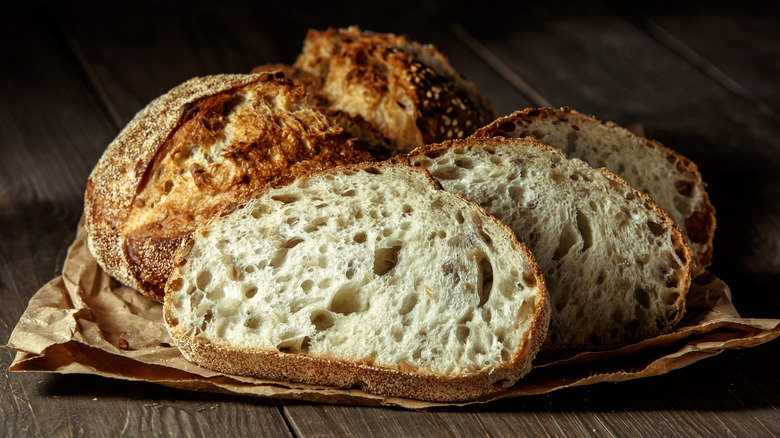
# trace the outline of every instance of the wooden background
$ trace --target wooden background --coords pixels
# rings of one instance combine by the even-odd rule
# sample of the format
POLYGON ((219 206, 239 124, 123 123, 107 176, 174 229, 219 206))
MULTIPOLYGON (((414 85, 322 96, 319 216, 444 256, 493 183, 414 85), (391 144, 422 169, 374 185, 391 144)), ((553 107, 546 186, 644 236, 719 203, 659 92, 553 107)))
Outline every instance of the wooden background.
MULTIPOLYGON (((780 318, 780 165, 780 12, 747 1, 726 10, 703 1, 679 4, 673 12, 659 8, 584 1, 549 10, 535 5, 417 0, 378 5, 369 1, 345 3, 225 2, 123 2, 122 8, 100 2, 22 2, 0 12, 0 343, 4 344, 37 288, 59 274, 81 212, 86 177, 108 143, 141 107, 158 95, 194 75, 248 71, 257 64, 294 61, 307 29, 357 24, 366 29, 407 34, 417 41, 435 44, 457 68, 491 98, 501 115, 530 106, 566 106, 624 125, 641 124, 649 135, 698 162, 719 215, 712 271, 731 286, 736 306, 743 316, 780 318)), ((467 408, 423 413, 392 409, 339 406, 183 392, 153 385, 87 376, 7 373, 13 353, 0 350, 0 433, 4 436, 135 436, 146 435, 223 436, 502 436, 506 435, 607 436, 772 436, 780 434, 780 341, 747 350, 730 351, 665 376, 616 384, 603 384, 467 408)))

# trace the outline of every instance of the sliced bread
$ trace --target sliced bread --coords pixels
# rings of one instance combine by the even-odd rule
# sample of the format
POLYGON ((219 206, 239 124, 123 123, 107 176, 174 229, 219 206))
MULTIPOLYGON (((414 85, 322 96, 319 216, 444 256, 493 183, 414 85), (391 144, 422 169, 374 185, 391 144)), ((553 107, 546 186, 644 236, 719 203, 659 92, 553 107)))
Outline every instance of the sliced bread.
POLYGON ((499 119, 478 131, 474 136, 535 137, 543 143, 559 148, 570 158, 579 158, 594 167, 604 167, 619 175, 635 188, 648 194, 664 209, 679 226, 687 238, 694 255, 694 272, 698 273, 711 263, 714 232, 716 226, 715 213, 696 165, 688 159, 657 142, 637 136, 611 122, 603 123, 599 120, 566 108, 556 109, 545 108, 541 109, 527 109, 499 119))
POLYGON ((526 373, 545 336, 550 315, 544 280, 532 256, 505 225, 462 196, 442 190, 424 170, 401 164, 385 163, 342 167, 304 174, 291 182, 276 184, 258 193, 255 199, 233 207, 193 234, 182 247, 166 290, 164 316, 170 335, 185 357, 203 366, 227 373, 342 387, 359 387, 379 394, 440 401, 470 400, 506 388, 526 373))
POLYGON ((446 190, 462 194, 508 225, 535 256, 544 274, 552 304, 552 316, 545 351, 567 351, 620 346, 670 330, 682 316, 690 278, 691 253, 675 222, 646 195, 633 189, 621 178, 604 169, 594 169, 578 159, 567 159, 558 149, 544 145, 533 139, 471 138, 420 148, 409 156, 411 164, 427 168, 446 190))

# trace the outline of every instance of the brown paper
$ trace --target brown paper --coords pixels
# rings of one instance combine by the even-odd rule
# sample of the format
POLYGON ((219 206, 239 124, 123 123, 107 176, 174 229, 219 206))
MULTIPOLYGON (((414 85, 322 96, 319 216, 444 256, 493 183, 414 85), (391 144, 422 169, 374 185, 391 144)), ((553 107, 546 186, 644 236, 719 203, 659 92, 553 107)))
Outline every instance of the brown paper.
MULTIPOLYGON (((92 374, 123 379, 151 382, 187 390, 294 399, 332 403, 367 405, 387 405, 418 409, 449 405, 380 396, 355 389, 343 389, 227 375, 203 368, 186 361, 171 343, 162 319, 161 305, 145 298, 132 289, 122 286, 103 272, 88 251, 82 224, 68 253, 62 275, 49 282, 34 295, 5 347, 18 352, 9 370, 92 374)), ((717 354, 726 349, 748 348, 767 342, 780 335, 780 320, 741 318, 731 303, 729 288, 712 274, 706 273, 696 279, 688 295, 686 316, 673 332, 616 350, 584 353, 570 358, 537 364, 531 372, 510 389, 478 402, 547 392, 567 387, 628 380, 663 374, 717 354)))

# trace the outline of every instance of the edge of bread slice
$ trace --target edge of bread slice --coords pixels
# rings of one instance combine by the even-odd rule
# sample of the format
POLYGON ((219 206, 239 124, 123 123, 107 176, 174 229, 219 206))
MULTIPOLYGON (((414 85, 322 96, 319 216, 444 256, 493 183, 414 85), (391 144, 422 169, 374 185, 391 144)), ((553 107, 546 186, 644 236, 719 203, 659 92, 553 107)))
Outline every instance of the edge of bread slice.
POLYGON ((694 272, 699 273, 711 263, 714 233, 716 227, 715 210, 710 201, 697 166, 689 159, 655 141, 638 136, 612 122, 604 122, 565 107, 560 109, 549 108, 527 109, 498 119, 489 125, 477 131, 473 136, 484 137, 499 136, 516 138, 533 137, 544 143, 561 149, 568 158, 579 158, 596 168, 604 167, 619 175, 635 188, 650 195, 675 221, 686 236, 694 255, 694 272))
POLYGON ((552 304, 552 315, 545 351, 566 351, 617 347, 669 331, 682 317, 690 280, 691 252, 677 226, 650 197, 632 188, 620 177, 604 169, 594 169, 579 159, 567 159, 560 150, 543 144, 534 139, 472 138, 419 148, 408 157, 413 165, 425 167, 448 190, 461 194, 484 207, 489 213, 508 225, 535 256, 544 274, 552 304))
POLYGON ((377 163, 333 168, 282 180, 257 193, 255 199, 232 207, 193 234, 181 248, 165 292, 164 319, 173 340, 186 358, 203 366, 226 373, 341 387, 358 387, 378 394, 436 401, 468 401, 505 389, 527 372, 546 335, 550 308, 544 280, 531 252, 516 240, 509 228, 460 195, 444 191, 425 170, 398 163, 377 163))

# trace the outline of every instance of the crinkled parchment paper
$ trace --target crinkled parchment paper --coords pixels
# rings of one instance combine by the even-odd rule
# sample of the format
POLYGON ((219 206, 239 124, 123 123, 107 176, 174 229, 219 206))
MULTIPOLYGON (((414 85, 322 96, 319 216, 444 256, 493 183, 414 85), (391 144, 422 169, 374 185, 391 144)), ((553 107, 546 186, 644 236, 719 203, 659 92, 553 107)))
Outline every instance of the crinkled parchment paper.
MULTIPOLYGON (((68 253, 62 275, 49 282, 34 295, 6 345, 17 353, 9 371, 33 371, 94 374, 108 377, 151 382, 189 390, 296 399, 320 402, 368 405, 389 405, 417 409, 448 405, 379 396, 356 389, 342 389, 227 375, 202 368, 185 360, 171 343, 162 319, 162 307, 112 279, 99 268, 87 248, 84 227, 80 224, 77 236, 68 253)), ((532 372, 508 390, 478 402, 548 392, 562 388, 608 381, 615 382, 657 375, 683 367, 727 349, 752 347, 771 340, 780 335, 780 320, 741 318, 733 307, 728 286, 711 274, 706 273, 696 279, 689 292, 686 316, 674 332, 617 350, 582 354, 571 358, 536 365, 532 372)))

